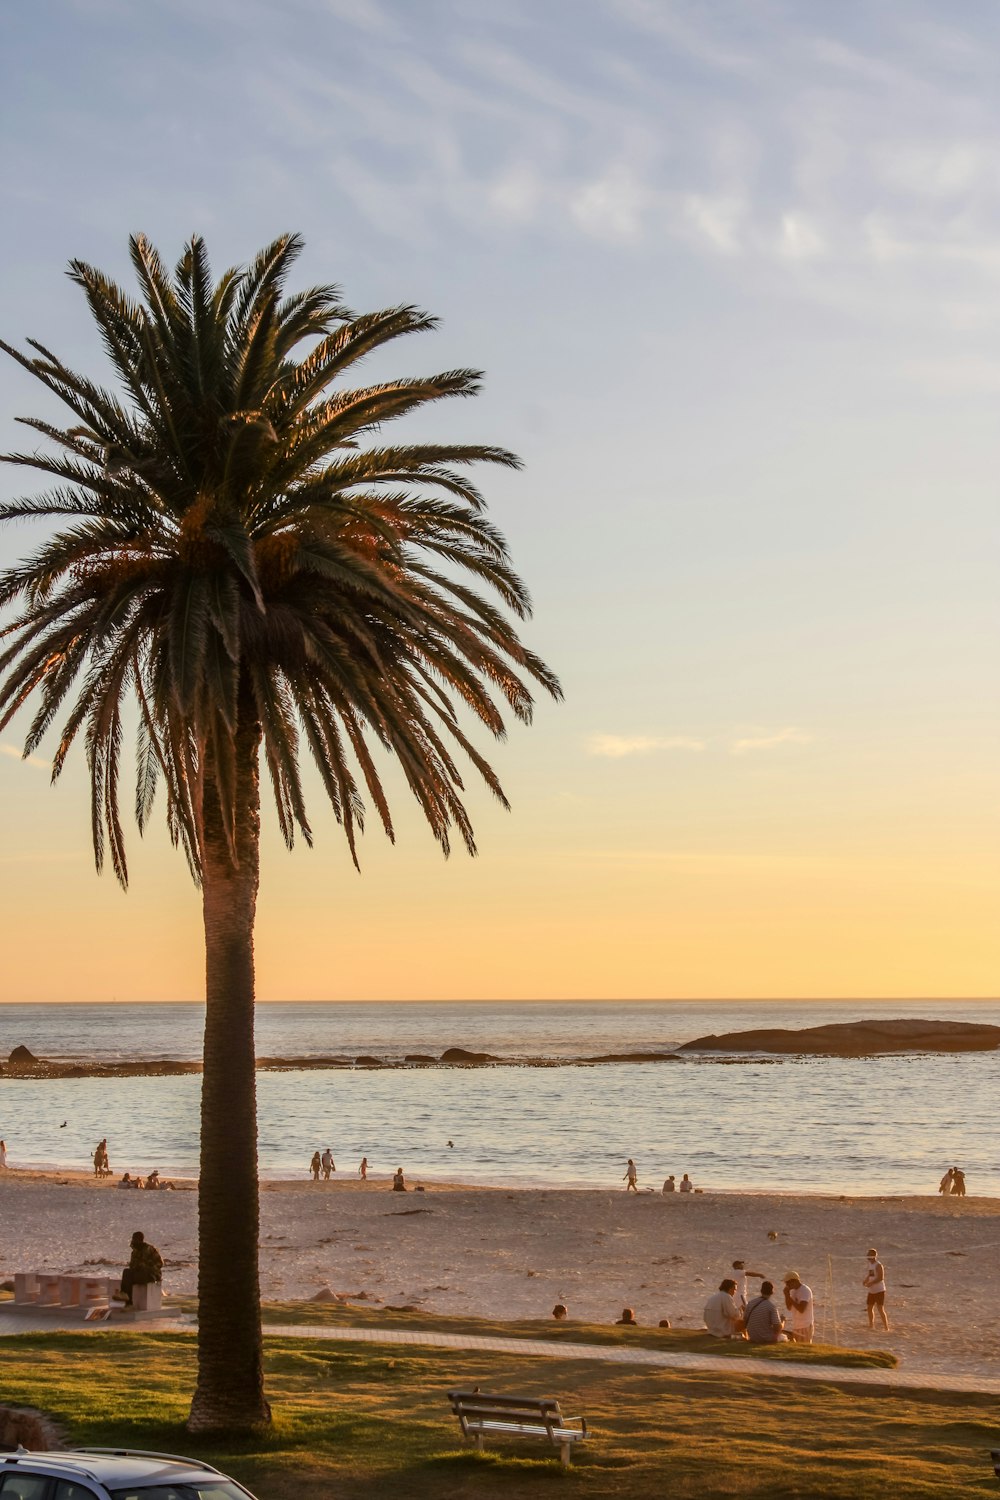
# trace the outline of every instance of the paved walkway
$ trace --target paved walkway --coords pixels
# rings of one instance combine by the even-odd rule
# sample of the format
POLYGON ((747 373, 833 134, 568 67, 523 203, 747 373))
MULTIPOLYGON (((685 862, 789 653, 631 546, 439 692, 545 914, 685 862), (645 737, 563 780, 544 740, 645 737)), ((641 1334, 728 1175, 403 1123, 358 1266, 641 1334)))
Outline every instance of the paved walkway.
MULTIPOLYGON (((398 1329, 358 1328, 327 1325, 265 1323, 264 1337, 304 1338, 325 1341, 420 1346, 569 1360, 577 1359, 678 1370, 883 1387, 1000 1394, 1000 1378, 976 1375, 957 1375, 900 1369, 857 1368, 657 1350, 635 1346, 588 1344, 398 1329)), ((0 1336, 39 1331, 106 1332, 134 1331, 195 1333, 193 1317, 147 1317, 83 1324, 79 1319, 3 1309, 0 1313, 0 1336)))

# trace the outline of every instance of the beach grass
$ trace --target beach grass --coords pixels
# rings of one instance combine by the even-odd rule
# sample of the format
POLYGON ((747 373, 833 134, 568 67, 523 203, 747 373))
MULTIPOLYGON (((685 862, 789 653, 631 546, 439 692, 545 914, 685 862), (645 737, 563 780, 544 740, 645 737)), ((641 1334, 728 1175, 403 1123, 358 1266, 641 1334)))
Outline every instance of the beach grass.
POLYGON ((66 1427, 68 1442, 158 1449, 202 1456, 245 1483, 263 1500, 473 1500, 525 1500, 559 1491, 598 1500, 662 1500, 663 1496, 829 1497, 833 1500, 913 1500, 994 1492, 988 1451, 1000 1436, 994 1399, 984 1395, 857 1386, 756 1376, 690 1373, 568 1359, 549 1364, 535 1358, 483 1352, 268 1338, 266 1345, 267 1382, 275 1413, 274 1431, 255 1441, 193 1439, 182 1430, 195 1373, 195 1343, 189 1334, 28 1333, 3 1340, 3 1397, 47 1409, 66 1427), (451 1387, 479 1384, 485 1389, 559 1397, 567 1414, 585 1414, 593 1434, 566 1472, 537 1445, 500 1444, 482 1457, 462 1446, 444 1394, 451 1387))

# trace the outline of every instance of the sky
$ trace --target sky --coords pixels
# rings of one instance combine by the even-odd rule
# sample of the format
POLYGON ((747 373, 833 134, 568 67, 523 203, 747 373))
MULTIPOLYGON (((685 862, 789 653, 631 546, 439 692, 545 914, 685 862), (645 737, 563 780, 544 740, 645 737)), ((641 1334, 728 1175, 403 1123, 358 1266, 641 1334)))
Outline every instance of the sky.
MULTIPOLYGON (((373 377, 475 365, 487 372, 483 395, 410 425, 410 433, 501 443, 524 457, 522 474, 485 474, 486 496, 536 602, 526 638, 560 674, 566 695, 491 751, 513 811, 469 793, 481 855, 443 859, 399 781, 390 780, 399 843, 368 833, 359 877, 314 788, 315 849, 287 852, 266 815, 256 949, 261 1000, 988 997, 1000 990, 999 458, 1000 454, 1000 10, 988 0, 715 0, 156 0, 42 0, 0 8, 0 190, 5 208, 0 334, 15 344, 32 335, 93 376, 107 378, 98 338, 64 266, 77 256, 128 282, 127 235, 143 230, 172 263, 192 232, 205 235, 217 274, 286 229, 306 236, 295 284, 336 281, 355 310, 414 301, 441 317, 440 330, 392 349, 373 377)), ((16 722, 0 742, 0 898, 5 946, 0 1001, 200 999, 203 989, 199 899, 162 826, 130 839, 130 892, 94 873, 82 757, 50 789, 44 756, 21 762, 16 722)), ((23 446, 15 415, 55 415, 29 377, 8 360, 0 368, 0 447, 23 446)), ((0 534, 2 566, 39 540, 29 527, 0 534)), ((1 470, 0 495, 41 487, 20 471, 1 470)))

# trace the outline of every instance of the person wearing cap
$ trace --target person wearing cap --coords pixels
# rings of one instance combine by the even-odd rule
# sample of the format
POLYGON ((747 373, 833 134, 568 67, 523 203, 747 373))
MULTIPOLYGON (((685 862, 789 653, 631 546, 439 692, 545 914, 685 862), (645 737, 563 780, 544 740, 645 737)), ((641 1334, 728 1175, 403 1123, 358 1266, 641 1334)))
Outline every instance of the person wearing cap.
POLYGON ((783 1287, 785 1304, 789 1311, 788 1328, 788 1336, 792 1342, 811 1344, 814 1336, 814 1303, 812 1290, 803 1283, 796 1272, 790 1271, 785 1274, 783 1287))
POLYGON ((870 1248, 867 1253, 867 1267, 862 1283, 867 1293, 867 1316, 869 1329, 873 1329, 875 1325, 875 1312, 878 1311, 884 1331, 889 1332, 890 1327, 885 1308, 886 1284, 884 1267, 879 1260, 877 1248, 870 1248))
POLYGON ((718 1290, 708 1298, 703 1310, 703 1318, 708 1332, 717 1338, 728 1339, 743 1337, 743 1326, 742 1309, 736 1295, 737 1286, 733 1279, 727 1278, 721 1282, 718 1290))
POLYGON ((748 1303, 748 1277, 762 1280, 764 1274, 746 1269, 745 1261, 741 1259, 732 1261, 732 1270, 735 1274, 733 1278, 736 1283, 736 1296, 742 1307, 744 1314, 748 1303))

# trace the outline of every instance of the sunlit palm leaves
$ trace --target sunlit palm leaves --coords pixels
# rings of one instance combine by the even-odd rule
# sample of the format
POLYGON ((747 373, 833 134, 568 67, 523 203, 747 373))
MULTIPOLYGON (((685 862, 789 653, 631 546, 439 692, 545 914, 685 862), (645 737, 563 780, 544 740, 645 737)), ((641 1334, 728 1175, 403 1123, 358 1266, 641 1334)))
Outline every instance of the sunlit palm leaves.
POLYGON ((559 694, 553 674, 519 640, 507 617, 527 615, 530 601, 466 471, 480 462, 516 467, 515 456, 495 446, 422 444, 382 447, 383 424, 443 398, 476 394, 480 375, 465 369, 360 387, 347 384, 361 358, 395 338, 434 327, 432 318, 407 305, 353 318, 330 286, 285 296, 284 284, 301 242, 287 235, 213 286, 204 243, 192 239, 171 278, 145 238, 130 243, 142 300, 134 301, 96 269, 75 260, 71 277, 83 289, 118 380, 118 395, 73 372, 34 340, 30 356, 0 344, 74 413, 70 428, 26 420, 52 447, 5 458, 52 476, 51 490, 0 505, 0 519, 58 518, 67 524, 33 556, 0 577, 0 605, 18 607, 1 660, 0 729, 33 698, 26 754, 59 722, 54 776, 77 737, 84 737, 91 778, 94 846, 99 867, 106 852, 120 881, 128 878, 119 797, 124 707, 138 704, 136 818, 145 826, 159 781, 165 788, 169 826, 198 876, 202 865, 199 812, 206 768, 216 784, 231 848, 237 821, 233 737, 240 703, 250 702, 259 723, 281 829, 289 846, 297 829, 310 840, 301 769, 303 749, 311 756, 355 858, 365 789, 390 837, 393 823, 371 745, 391 752, 445 852, 454 829, 474 849, 455 750, 461 751, 502 801, 496 776, 462 729, 462 706, 498 737, 504 704, 522 721, 531 715, 530 681, 559 694))

